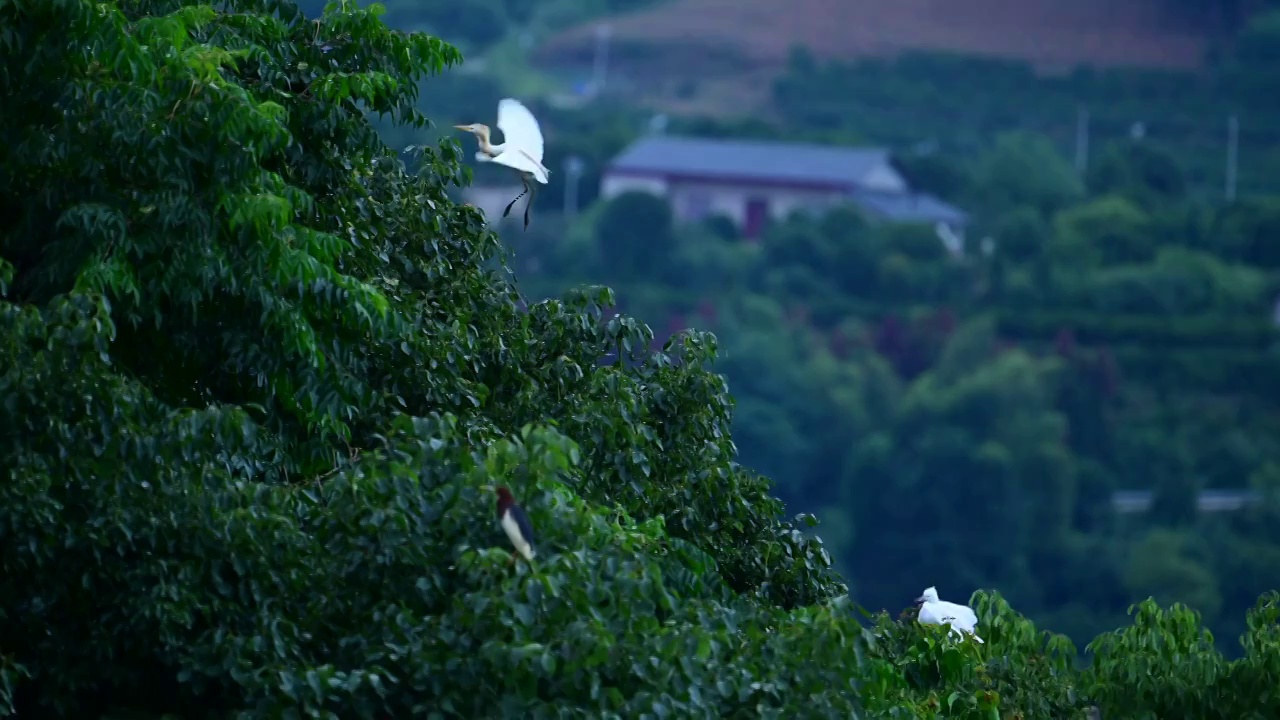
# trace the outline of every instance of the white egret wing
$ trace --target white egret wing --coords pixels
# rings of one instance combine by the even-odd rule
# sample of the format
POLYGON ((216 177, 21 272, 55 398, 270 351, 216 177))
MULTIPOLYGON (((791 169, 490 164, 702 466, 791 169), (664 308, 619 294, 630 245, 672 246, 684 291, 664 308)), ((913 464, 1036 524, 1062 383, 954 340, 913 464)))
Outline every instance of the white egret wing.
POLYGON ((535 162, 529 155, 518 149, 509 149, 492 158, 491 162, 507 166, 531 175, 539 182, 543 184, 548 184, 548 177, 545 169, 539 162, 535 162))
POLYGON ((527 108, 515 99, 507 98, 499 101, 497 125, 503 134, 504 145, 524 150, 537 163, 541 164, 544 154, 544 141, 538 122, 527 108))
POLYGON ((937 618, 940 622, 945 623, 968 630, 973 629, 977 623, 976 613, 969 607, 945 601, 939 601, 935 603, 926 603, 924 607, 927 607, 931 616, 937 618))
POLYGON ((944 619, 934 611, 936 610, 931 603, 925 603, 921 605, 917 616, 918 622, 925 624, 932 624, 939 625, 944 623, 944 619))
POLYGON ((963 624, 964 628, 971 631, 977 626, 978 619, 974 610, 968 606, 951 603, 946 603, 945 613, 955 617, 957 621, 963 624))

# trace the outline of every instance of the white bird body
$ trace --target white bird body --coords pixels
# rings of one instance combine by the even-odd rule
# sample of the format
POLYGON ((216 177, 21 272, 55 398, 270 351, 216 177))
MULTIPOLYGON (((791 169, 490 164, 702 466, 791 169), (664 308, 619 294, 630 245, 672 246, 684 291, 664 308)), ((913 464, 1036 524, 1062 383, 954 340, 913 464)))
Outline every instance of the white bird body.
POLYGON ((529 175, 543 184, 548 184, 549 170, 539 162, 533 161, 531 156, 527 155, 521 151, 507 152, 504 145, 488 146, 495 154, 491 155, 479 150, 475 155, 477 162, 493 162, 507 166, 529 175))
POLYGON ((975 612, 967 606, 940 600, 935 587, 928 587, 917 601, 920 605, 918 616, 918 622, 925 624, 948 625, 954 634, 967 633, 978 643, 983 643, 982 639, 976 635, 975 631, 978 619, 975 612))
POLYGON ((517 100, 507 98, 499 101, 497 127, 502 132, 504 143, 494 145, 490 141, 490 128, 482 124, 458 125, 454 127, 473 133, 477 137, 480 150, 475 156, 478 162, 494 162, 518 171, 525 189, 504 211, 504 217, 509 213, 512 205, 526 193, 530 193, 530 199, 525 211, 525 225, 527 229, 529 208, 536 193, 528 182, 530 178, 542 184, 548 184, 550 171, 543 165, 544 141, 537 121, 529 110, 517 100))
POLYGON ((534 556, 534 551, 523 535, 513 513, 507 512, 502 515, 500 523, 507 536, 517 551, 524 557, 526 561, 531 561, 534 556))

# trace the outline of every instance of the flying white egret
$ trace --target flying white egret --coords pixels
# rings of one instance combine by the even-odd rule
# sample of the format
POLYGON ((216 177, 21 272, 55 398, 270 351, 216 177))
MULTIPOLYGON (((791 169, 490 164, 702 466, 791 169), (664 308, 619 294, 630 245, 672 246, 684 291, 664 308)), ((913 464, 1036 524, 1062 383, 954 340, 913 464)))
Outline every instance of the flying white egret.
POLYGON ((935 587, 928 587, 916 601, 920 608, 918 615, 918 622, 926 624, 947 625, 951 628, 951 632, 958 634, 962 631, 971 635, 976 642, 983 643, 982 639, 976 635, 975 630, 977 623, 977 617, 975 612, 967 606, 944 601, 940 601, 935 587))
POLYGON ((528 228, 530 207, 536 195, 536 186, 529 182, 531 178, 542 184, 547 184, 550 171, 542 164, 544 149, 543 138, 537 121, 529 110, 515 99, 507 98, 499 101, 497 126, 503 135, 504 143, 496 145, 490 143, 490 128, 483 124, 455 125, 456 128, 476 135, 480 150, 475 157, 478 162, 492 162, 507 166, 517 171, 522 181, 523 190, 504 210, 503 217, 507 217, 516 202, 528 192, 529 196, 524 216, 524 227, 528 228))

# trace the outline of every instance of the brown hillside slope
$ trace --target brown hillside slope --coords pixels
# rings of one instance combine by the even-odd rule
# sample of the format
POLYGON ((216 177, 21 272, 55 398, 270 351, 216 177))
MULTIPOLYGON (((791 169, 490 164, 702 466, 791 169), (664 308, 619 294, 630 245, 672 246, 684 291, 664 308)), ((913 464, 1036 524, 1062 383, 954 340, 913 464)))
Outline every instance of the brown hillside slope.
MULTIPOLYGON (((891 55, 906 50, 948 51, 1026 60, 1045 68, 1087 65, 1189 69, 1201 66, 1209 37, 1208 24, 1178 17, 1163 0, 677 0, 612 21, 612 27, 618 44, 655 43, 670 52, 680 48, 721 48, 767 68, 783 61, 791 45, 805 45, 821 58, 848 58, 891 55)), ((548 41, 538 56, 550 63, 586 59, 593 44, 593 25, 571 28, 548 41)))

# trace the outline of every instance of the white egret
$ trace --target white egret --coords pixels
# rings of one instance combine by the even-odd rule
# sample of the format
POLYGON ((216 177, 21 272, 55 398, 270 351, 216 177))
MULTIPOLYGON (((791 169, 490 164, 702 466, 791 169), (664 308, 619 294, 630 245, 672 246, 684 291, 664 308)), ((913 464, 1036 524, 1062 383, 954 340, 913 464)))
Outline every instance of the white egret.
POLYGON ((964 240, 962 236, 958 235, 948 223, 940 221, 935 224, 935 233, 949 253, 958 257, 964 254, 964 240))
POLYGON ((948 625, 953 633, 959 634, 961 631, 970 635, 977 643, 983 643, 982 639, 976 635, 975 630, 977 623, 977 617, 975 612, 967 606, 940 600, 935 587, 928 587, 916 601, 919 606, 918 622, 926 624, 948 625))
POLYGON ((497 126, 503 135, 504 143, 496 145, 490 143, 490 128, 484 124, 454 125, 455 128, 475 134, 481 150, 475 154, 478 162, 492 162, 507 166, 517 171, 522 181, 523 190, 504 210, 503 217, 507 217, 516 202, 528 192, 529 196, 524 216, 524 227, 528 228, 530 207, 536 195, 536 185, 530 184, 530 179, 547 185, 549 171, 542 163, 544 148, 543 138, 537 121, 529 110, 517 100, 507 98, 499 101, 497 126))

